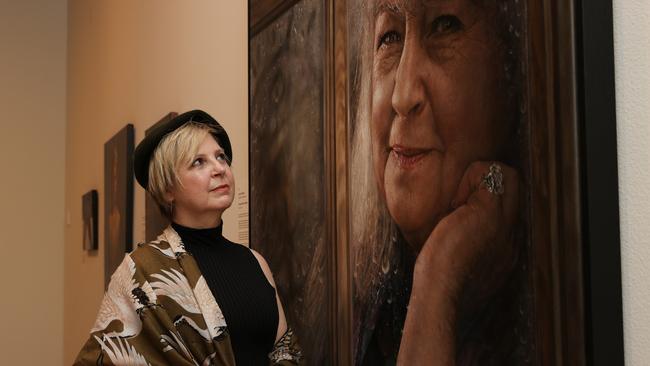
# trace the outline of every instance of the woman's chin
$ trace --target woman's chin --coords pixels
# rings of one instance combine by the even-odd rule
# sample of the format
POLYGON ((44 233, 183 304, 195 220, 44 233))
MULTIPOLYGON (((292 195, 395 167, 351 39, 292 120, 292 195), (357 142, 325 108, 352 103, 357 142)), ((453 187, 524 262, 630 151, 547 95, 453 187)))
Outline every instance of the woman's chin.
POLYGON ((233 197, 231 196, 224 195, 215 199, 211 200, 208 205, 210 209, 214 210, 223 211, 230 207, 232 207, 231 206, 233 202, 233 197))
POLYGON ((410 248, 416 253, 418 253, 432 232, 437 222, 436 215, 432 214, 418 213, 403 209, 406 207, 402 206, 393 210, 389 207, 390 214, 410 248))

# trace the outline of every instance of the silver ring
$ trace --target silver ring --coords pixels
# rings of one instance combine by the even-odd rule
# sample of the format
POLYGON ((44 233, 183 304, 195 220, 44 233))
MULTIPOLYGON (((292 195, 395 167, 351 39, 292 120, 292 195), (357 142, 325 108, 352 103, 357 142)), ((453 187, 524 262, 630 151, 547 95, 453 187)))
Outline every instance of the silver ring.
POLYGON ((489 168, 489 172, 483 176, 481 183, 482 187, 483 186, 492 194, 500 195, 504 193, 503 178, 501 167, 497 163, 492 163, 489 168))

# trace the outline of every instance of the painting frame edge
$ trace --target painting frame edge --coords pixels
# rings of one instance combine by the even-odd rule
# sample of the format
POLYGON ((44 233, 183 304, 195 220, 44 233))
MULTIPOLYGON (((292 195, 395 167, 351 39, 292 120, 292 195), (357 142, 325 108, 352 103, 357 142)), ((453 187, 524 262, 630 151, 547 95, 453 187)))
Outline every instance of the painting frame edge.
MULTIPOLYGON (((123 167, 126 181, 125 194, 126 207, 124 207, 125 221, 124 236, 125 240, 124 247, 119 249, 125 254, 131 252, 133 248, 133 226, 134 192, 133 156, 134 152, 134 124, 128 123, 110 137, 104 144, 104 242, 104 288, 107 289, 112 275, 115 268, 109 268, 110 261, 109 250, 109 210, 108 200, 109 196, 106 188, 107 182, 106 170, 108 169, 106 149, 111 142, 122 134, 124 134, 126 146, 122 146, 126 155, 125 167, 123 167)), ((122 259, 121 257, 114 267, 118 267, 122 259)))
POLYGON ((577 40, 579 51, 577 61, 581 71, 578 75, 579 99, 578 103, 582 145, 580 150, 586 164, 582 167, 583 207, 585 214, 583 223, 585 259, 584 263, 586 311, 586 341, 587 363, 593 365, 624 364, 624 346, 620 239, 616 118, 613 17, 612 0, 576 1, 579 36, 577 40))

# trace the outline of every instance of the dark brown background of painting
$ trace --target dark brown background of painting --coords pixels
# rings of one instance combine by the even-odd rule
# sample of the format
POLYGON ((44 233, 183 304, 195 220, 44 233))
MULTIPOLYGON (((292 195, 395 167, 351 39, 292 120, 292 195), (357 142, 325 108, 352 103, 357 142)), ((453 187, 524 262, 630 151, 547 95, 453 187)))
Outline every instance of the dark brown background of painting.
POLYGON ((272 268, 288 321, 294 327, 301 342, 307 365, 329 365, 333 363, 330 351, 331 331, 329 304, 330 290, 329 242, 326 237, 326 193, 322 189, 325 183, 323 76, 323 2, 316 0, 303 0, 284 12, 257 33, 250 41, 250 185, 251 248, 259 251, 267 260, 272 268))

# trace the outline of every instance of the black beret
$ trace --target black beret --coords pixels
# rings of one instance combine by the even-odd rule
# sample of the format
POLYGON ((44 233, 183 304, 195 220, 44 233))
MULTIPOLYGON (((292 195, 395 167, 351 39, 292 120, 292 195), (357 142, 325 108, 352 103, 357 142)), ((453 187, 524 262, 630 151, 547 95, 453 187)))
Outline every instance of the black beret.
POLYGON ((229 159, 232 163, 232 150, 229 138, 225 130, 214 118, 207 113, 201 110, 193 110, 179 115, 167 122, 154 127, 137 146, 134 153, 134 171, 136 179, 143 188, 147 189, 148 183, 149 163, 156 148, 164 136, 180 127, 188 122, 204 123, 215 127, 216 131, 215 137, 229 159))

